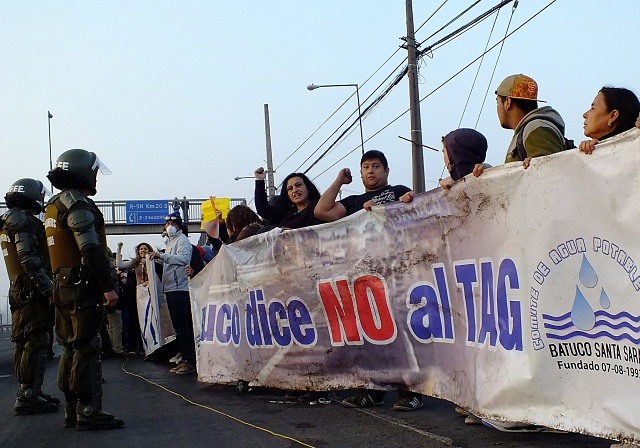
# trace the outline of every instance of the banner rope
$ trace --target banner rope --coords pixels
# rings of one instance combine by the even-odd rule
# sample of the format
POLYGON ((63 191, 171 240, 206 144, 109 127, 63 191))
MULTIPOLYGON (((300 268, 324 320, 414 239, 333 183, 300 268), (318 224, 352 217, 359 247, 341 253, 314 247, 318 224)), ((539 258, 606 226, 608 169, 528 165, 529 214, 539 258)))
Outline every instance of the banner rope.
POLYGON ((207 410, 215 413, 239 423, 266 433, 272 436, 284 439, 298 444, 305 447, 312 448, 316 448, 312 445, 310 445, 294 438, 272 431, 268 429, 245 421, 224 412, 203 404, 191 400, 181 394, 148 379, 138 374, 128 371, 125 367, 124 362, 121 369, 127 374, 138 378, 167 392, 180 398, 190 404, 207 410))

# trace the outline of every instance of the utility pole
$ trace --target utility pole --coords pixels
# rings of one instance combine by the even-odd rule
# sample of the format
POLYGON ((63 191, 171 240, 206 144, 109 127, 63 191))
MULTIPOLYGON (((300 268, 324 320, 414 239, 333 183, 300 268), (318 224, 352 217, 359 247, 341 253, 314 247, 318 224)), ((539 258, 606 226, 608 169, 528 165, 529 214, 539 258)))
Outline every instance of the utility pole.
POLYGON ((412 0, 406 0, 406 20, 407 28, 406 45, 408 53, 408 70, 410 109, 411 139, 412 149, 413 191, 417 193, 425 192, 425 182, 421 119, 419 97, 417 65, 417 50, 415 38, 412 5, 412 0))
POLYGON ((267 194, 269 198, 275 196, 276 189, 274 183, 272 155, 272 150, 270 128, 269 113, 268 104, 264 104, 265 126, 266 147, 267 163, 267 194))
MULTIPOLYGON (((51 127, 50 123, 53 116, 48 110, 48 127, 49 147, 49 159, 50 171, 53 169, 52 164, 52 153, 51 132, 51 127)), ((51 182, 51 192, 53 192, 53 186, 51 182)))

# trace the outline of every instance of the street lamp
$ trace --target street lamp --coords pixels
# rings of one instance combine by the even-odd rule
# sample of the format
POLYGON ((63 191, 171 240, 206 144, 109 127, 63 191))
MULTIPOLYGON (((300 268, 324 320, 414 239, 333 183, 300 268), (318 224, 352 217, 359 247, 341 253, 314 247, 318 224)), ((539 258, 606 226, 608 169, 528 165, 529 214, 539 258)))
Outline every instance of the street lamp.
POLYGON ((359 84, 342 84, 320 85, 311 84, 307 86, 307 90, 312 91, 319 88, 330 87, 355 87, 356 91, 358 107, 358 118, 360 131, 361 147, 361 151, 364 155, 364 144, 362 123, 361 118, 362 118, 360 97, 359 96, 359 84))

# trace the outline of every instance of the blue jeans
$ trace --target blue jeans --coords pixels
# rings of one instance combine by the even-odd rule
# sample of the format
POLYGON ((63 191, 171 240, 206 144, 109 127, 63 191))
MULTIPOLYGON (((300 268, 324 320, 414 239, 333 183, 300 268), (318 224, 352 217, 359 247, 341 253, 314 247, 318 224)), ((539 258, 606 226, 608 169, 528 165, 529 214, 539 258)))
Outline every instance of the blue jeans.
POLYGON ((195 347, 193 327, 189 291, 172 291, 165 293, 166 298, 173 327, 176 333, 176 337, 179 349, 182 356, 182 360, 191 364, 195 365, 195 347))

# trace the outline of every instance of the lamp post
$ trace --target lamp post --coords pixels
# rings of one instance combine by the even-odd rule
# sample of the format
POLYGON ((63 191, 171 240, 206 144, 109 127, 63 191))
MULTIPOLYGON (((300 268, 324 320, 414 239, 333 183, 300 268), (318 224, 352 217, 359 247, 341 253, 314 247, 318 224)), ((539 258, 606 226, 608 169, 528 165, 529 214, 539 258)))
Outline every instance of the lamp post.
MULTIPOLYGON (((48 126, 49 146, 49 155, 50 171, 53 169, 52 164, 52 153, 51 134, 51 127, 50 122, 51 124, 51 118, 53 118, 53 115, 48 110, 48 126)), ((51 183, 51 191, 53 191, 53 187, 51 183)))
POLYGON ((361 118, 362 118, 360 97, 359 96, 359 84, 341 84, 319 85, 311 84, 306 87, 310 91, 320 88, 331 87, 355 87, 356 91, 357 100, 358 108, 358 118, 360 131, 361 147, 361 153, 364 154, 364 144, 362 123, 361 118))

